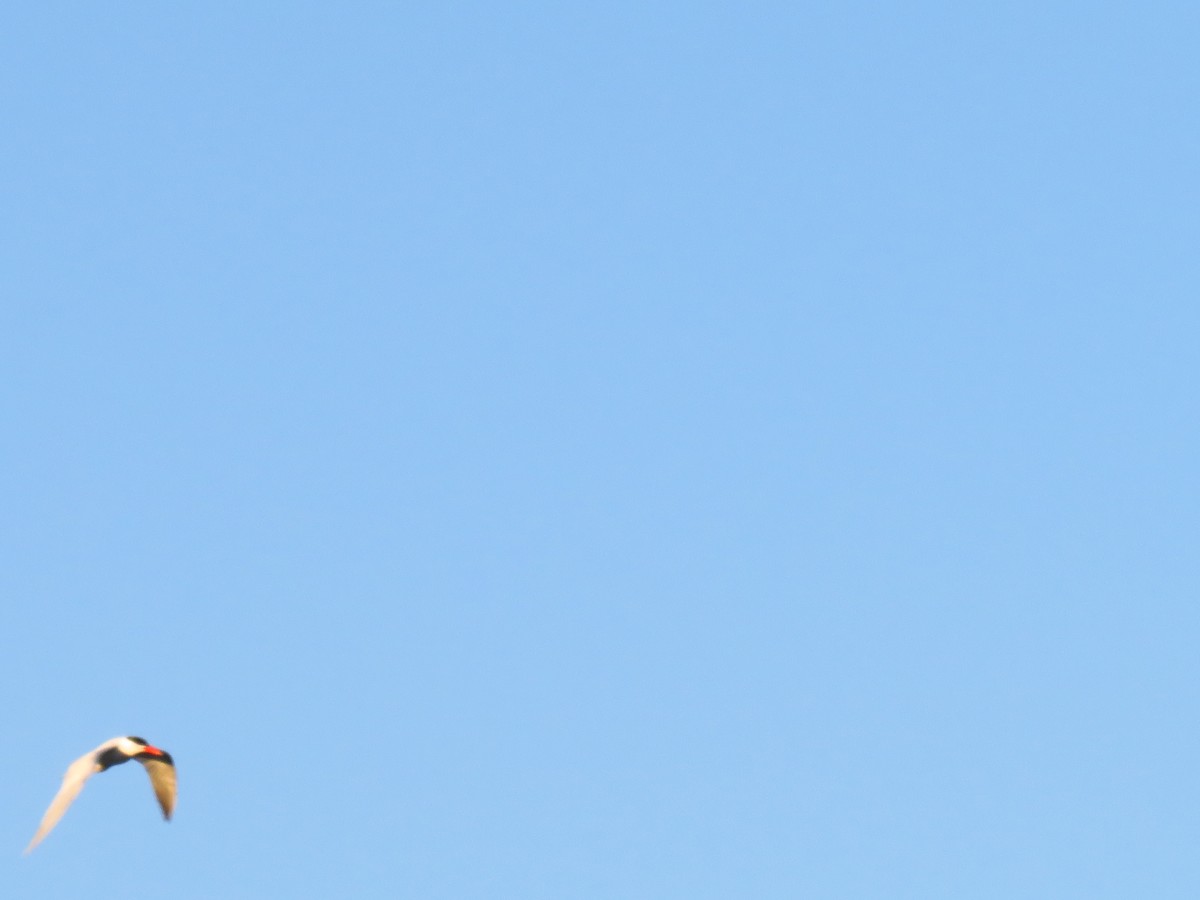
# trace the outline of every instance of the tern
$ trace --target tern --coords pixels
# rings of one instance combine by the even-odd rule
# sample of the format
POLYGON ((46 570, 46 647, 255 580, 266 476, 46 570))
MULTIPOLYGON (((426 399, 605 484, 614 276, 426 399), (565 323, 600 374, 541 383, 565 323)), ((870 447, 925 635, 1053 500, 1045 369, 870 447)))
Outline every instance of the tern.
POLYGON ((29 854, 55 826, 91 776, 135 758, 146 770, 165 820, 170 820, 176 799, 176 773, 173 759, 169 753, 151 745, 141 737, 125 736, 110 739, 72 763, 64 775, 61 787, 45 813, 36 833, 24 853, 29 854))

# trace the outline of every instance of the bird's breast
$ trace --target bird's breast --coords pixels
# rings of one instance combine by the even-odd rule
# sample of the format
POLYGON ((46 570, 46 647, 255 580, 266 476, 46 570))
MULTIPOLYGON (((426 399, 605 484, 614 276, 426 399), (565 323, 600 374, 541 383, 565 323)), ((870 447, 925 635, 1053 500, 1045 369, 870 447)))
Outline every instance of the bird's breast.
POLYGON ((130 757, 115 748, 109 748, 96 756, 97 771, 101 772, 113 766, 122 764, 128 761, 130 757))

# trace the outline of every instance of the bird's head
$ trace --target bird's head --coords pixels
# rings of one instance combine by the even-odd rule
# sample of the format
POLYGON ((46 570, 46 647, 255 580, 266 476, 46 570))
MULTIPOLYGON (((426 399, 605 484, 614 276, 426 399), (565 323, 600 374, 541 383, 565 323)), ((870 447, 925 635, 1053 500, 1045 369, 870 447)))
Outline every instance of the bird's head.
POLYGON ((134 736, 130 736, 121 739, 116 748, 129 757, 135 757, 140 755, 159 756, 163 756, 166 754, 162 750, 149 744, 144 738, 134 736))

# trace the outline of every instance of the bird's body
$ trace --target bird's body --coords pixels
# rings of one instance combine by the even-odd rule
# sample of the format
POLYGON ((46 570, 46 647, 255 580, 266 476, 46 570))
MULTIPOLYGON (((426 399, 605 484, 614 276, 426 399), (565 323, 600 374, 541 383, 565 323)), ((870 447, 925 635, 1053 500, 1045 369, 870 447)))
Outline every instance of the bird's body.
POLYGON ((138 737, 117 737, 105 742, 71 764, 64 775, 62 785, 45 813, 38 829, 24 853, 28 854, 53 829, 91 776, 136 758, 145 767, 165 819, 170 820, 175 805, 176 789, 175 767, 171 755, 138 737))

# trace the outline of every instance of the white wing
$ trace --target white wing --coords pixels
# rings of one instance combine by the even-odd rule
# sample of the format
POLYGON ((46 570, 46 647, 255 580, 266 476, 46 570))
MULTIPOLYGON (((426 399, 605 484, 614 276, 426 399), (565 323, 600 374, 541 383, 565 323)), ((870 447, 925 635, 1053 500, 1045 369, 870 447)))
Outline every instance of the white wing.
POLYGON ((65 773, 61 787, 45 813, 37 831, 24 853, 29 854, 47 834, 52 830, 81 791, 87 780, 98 771, 97 756, 105 750, 114 745, 118 739, 112 739, 81 757, 71 764, 65 773))
POLYGON ((175 804, 177 785, 175 766, 169 754, 164 754, 165 760, 152 757, 138 757, 138 761, 142 763, 147 772, 157 799, 165 819, 169 821, 175 804))

